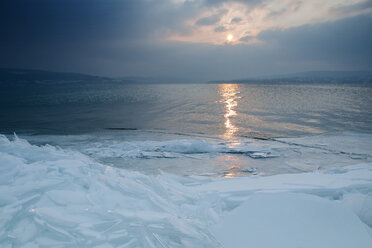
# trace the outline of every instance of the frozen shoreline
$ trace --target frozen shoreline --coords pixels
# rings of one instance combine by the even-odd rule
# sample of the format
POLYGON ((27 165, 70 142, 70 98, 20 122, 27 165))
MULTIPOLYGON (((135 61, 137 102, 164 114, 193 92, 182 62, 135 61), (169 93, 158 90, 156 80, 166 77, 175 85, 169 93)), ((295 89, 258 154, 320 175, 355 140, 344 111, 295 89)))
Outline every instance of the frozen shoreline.
MULTIPOLYGON (((319 198, 330 203, 340 205, 353 216, 344 225, 366 230, 365 234, 351 235, 348 239, 372 244, 371 232, 372 222, 372 163, 362 163, 355 165, 299 174, 286 174, 264 177, 216 178, 196 176, 185 177, 169 174, 147 175, 137 172, 106 166, 79 152, 47 145, 43 146, 30 145, 26 140, 16 138, 13 142, 4 136, 0 136, 0 246, 5 247, 79 247, 83 246, 96 247, 220 247, 220 241, 211 228, 222 221, 246 202, 259 195, 277 195, 289 193, 296 196, 301 200, 304 195, 319 198), (359 218, 361 222, 354 221, 359 218)), ((320 211, 317 216, 327 220, 328 216, 320 211)), ((340 232, 340 239, 344 237, 340 232)))
MULTIPOLYGON (((32 144, 41 146, 47 144, 60 147, 65 150, 77 151, 105 165, 136 171, 148 175, 156 175, 165 172, 182 176, 201 175, 216 177, 227 177, 256 175, 267 176, 279 174, 300 173, 309 172, 364 163, 372 163, 372 134, 347 132, 292 138, 282 138, 262 140, 240 137, 232 139, 225 139, 220 137, 183 133, 173 133, 164 131, 148 130, 139 130, 135 131, 110 131, 76 135, 21 135, 32 144)), ((7 137, 13 140, 13 135, 7 137)))

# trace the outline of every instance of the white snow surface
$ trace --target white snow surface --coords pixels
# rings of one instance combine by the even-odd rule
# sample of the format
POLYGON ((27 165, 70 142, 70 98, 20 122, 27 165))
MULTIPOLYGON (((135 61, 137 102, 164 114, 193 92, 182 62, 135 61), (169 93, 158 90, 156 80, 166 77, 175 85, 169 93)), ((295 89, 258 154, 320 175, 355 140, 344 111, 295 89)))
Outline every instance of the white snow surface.
POLYGON ((244 248, 249 244, 253 247, 260 248, 280 247, 293 248, 299 247, 304 248, 327 248, 331 247, 344 248, 354 247, 363 248, 370 248, 372 239, 358 217, 352 211, 341 204, 318 197, 306 194, 280 193, 278 194, 258 194, 253 196, 231 213, 213 228, 215 234, 225 247, 244 248))
POLYGON ((311 239, 312 235, 321 233, 322 238, 313 238, 314 242, 321 241, 329 247, 339 247, 340 242, 345 247, 372 247, 371 231, 372 221, 372 163, 366 163, 300 174, 285 174, 266 177, 257 176, 234 178, 216 178, 196 176, 183 177, 169 174, 149 175, 104 165, 79 152, 48 145, 44 146, 31 145, 27 141, 16 137, 12 140, 0 135, 0 247, 236 247, 242 242, 232 243, 221 236, 216 227, 228 228, 230 233, 242 233, 242 228, 248 232, 257 231, 257 224, 267 223, 268 227, 260 232, 260 239, 243 240, 253 247, 265 247, 265 240, 278 235, 277 230, 281 230, 280 240, 297 245, 311 239), (291 216, 283 214, 282 209, 298 206, 291 216), (305 221, 310 221, 308 226, 300 225, 305 221), (249 221, 253 215, 255 220, 249 221), (294 244, 294 236, 298 242, 294 244), (346 239, 350 243, 341 242, 346 239), (305 228, 295 228, 299 225, 305 228))

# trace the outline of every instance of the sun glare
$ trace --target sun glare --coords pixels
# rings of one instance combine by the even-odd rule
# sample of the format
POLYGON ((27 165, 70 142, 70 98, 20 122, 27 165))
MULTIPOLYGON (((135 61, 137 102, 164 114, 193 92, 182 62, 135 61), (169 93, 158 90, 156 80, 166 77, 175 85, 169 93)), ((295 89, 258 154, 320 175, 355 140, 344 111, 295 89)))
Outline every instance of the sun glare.
POLYGON ((231 118, 232 120, 233 116, 237 116, 236 108, 238 105, 238 100, 240 97, 239 95, 240 93, 238 85, 234 84, 221 84, 219 87, 219 91, 222 98, 221 101, 225 106, 225 112, 224 116, 225 122, 224 121, 225 129, 225 133, 223 136, 228 139, 232 138, 237 131, 238 131, 238 127, 237 127, 233 124, 231 118))
POLYGON ((229 41, 232 41, 233 37, 232 33, 231 35, 230 33, 227 37, 228 42, 229 41))

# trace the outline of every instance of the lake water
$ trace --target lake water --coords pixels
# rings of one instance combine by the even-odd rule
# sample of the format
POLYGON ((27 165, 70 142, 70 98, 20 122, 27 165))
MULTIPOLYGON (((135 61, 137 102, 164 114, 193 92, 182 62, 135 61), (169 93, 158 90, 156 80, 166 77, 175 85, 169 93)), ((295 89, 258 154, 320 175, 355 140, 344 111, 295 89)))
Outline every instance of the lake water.
POLYGON ((58 85, 33 85, 18 87, 0 86, 0 132, 19 132, 77 134, 104 130, 108 128, 126 128, 144 130, 157 130, 214 135, 228 138, 237 137, 294 137, 331 132, 348 131, 366 133, 372 133, 372 85, 313 85, 291 84, 287 85, 199 84, 189 84, 175 85, 169 84, 137 85, 103 84, 85 85, 60 84, 58 85))

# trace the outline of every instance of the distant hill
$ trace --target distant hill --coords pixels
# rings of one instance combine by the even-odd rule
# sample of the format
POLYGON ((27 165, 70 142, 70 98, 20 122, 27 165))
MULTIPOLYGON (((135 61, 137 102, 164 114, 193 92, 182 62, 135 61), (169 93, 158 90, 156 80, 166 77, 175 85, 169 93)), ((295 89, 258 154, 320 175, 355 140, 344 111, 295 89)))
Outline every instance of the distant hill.
POLYGON ((142 77, 127 77, 115 78, 96 76, 78 73, 62 72, 56 72, 40 70, 19 69, 9 68, 0 68, 0 85, 4 85, 31 84, 69 84, 76 83, 83 84, 87 83, 91 84, 98 83, 111 83, 134 84, 148 84, 165 83, 169 83, 176 82, 176 80, 166 79, 161 79, 142 77))
POLYGON ((77 73, 54 72, 39 70, 14 69, 5 68, 0 68, 0 83, 45 83, 49 82, 54 83, 64 83, 81 82, 102 81, 113 80, 108 78, 77 73))
MULTIPOLYGON (((87 75, 87 74, 64 72, 55 72, 40 70, 17 69, 7 68, 0 68, 0 85, 35 84, 80 84, 109 83, 132 84, 145 84, 168 83, 186 83, 176 79, 167 79, 139 77, 129 77, 115 78, 87 75)), ((230 83, 253 84, 258 84, 262 83, 271 84, 302 83, 318 84, 327 83, 333 83, 350 84, 354 83, 363 84, 372 84, 372 71, 309 71, 290 74, 256 77, 242 79, 222 80, 214 80, 207 83, 230 83)), ((188 83, 197 83, 193 82, 185 81, 188 83)))
POLYGON ((226 80, 220 81, 218 80, 209 82, 212 83, 244 83, 248 84, 265 83, 269 84, 286 83, 309 83, 316 84, 320 83, 351 84, 355 83, 362 84, 372 84, 372 71, 306 71, 308 72, 303 72, 288 74, 269 76, 241 79, 226 80))

